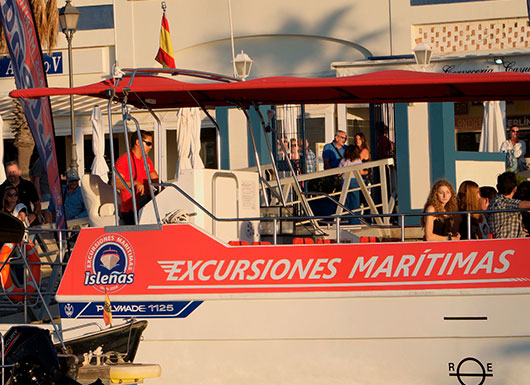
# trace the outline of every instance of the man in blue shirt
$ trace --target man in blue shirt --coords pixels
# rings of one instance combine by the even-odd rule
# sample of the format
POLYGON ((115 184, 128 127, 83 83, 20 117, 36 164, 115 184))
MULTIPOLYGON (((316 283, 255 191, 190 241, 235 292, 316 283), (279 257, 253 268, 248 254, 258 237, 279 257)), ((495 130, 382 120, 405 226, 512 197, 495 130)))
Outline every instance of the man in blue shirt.
POLYGON ((63 186, 63 193, 65 209, 66 219, 68 220, 81 218, 89 216, 85 206, 80 186, 79 185, 79 176, 77 170, 73 169, 69 169, 67 173, 67 182, 66 186, 63 186))
POLYGON ((343 130, 338 130, 335 135, 334 141, 325 145, 323 151, 323 157, 324 169, 329 169, 338 167, 341 160, 344 156, 344 154, 346 147, 347 135, 343 130))

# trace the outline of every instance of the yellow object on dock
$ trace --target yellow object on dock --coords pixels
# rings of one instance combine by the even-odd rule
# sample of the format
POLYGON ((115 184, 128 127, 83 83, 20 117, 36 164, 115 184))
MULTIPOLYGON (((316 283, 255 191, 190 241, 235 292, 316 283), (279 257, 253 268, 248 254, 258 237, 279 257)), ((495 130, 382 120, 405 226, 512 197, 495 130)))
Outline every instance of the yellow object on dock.
POLYGON ((80 367, 77 380, 82 383, 90 383, 98 378, 101 379, 104 384, 134 384, 143 382, 144 379, 160 377, 161 373, 161 366, 157 364, 112 364, 108 365, 89 365, 80 367))

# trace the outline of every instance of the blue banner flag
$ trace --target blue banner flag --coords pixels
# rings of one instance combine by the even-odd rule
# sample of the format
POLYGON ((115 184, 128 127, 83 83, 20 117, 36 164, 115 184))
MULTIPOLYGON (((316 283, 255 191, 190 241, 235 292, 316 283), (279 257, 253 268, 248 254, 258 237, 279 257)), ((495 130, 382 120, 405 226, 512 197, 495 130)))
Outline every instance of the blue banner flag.
MULTIPOLYGON (((5 35, 13 67, 15 82, 18 89, 41 87, 47 87, 47 81, 43 63, 43 58, 39 39, 36 29, 32 10, 28 0, 0 0, 0 17, 5 35)), ((55 133, 52 116, 49 97, 42 97, 38 99, 20 99, 25 116, 33 136, 38 153, 47 172, 51 194, 56 208, 57 228, 65 228, 64 214, 61 190, 55 145, 55 133)))

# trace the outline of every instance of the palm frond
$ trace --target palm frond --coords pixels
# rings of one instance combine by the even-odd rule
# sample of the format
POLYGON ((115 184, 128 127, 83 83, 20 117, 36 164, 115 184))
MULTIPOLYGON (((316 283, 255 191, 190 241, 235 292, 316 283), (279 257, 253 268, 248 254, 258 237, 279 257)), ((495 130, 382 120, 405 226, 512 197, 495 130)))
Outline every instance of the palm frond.
POLYGON ((46 4, 46 15, 48 28, 47 41, 47 46, 48 54, 52 54, 52 49, 57 45, 57 39, 59 31, 59 16, 57 4, 57 0, 48 0, 46 4))

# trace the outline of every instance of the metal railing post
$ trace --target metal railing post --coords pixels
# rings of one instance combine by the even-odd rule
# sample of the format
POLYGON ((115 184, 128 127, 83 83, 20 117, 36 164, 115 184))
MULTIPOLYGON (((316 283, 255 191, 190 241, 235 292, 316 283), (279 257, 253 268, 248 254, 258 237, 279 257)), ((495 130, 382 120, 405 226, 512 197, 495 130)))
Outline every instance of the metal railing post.
POLYGON ((405 242, 405 217, 404 215, 400 215, 401 235, 401 241, 404 242, 405 242))
POLYGON ((340 217, 336 217, 335 222, 336 220, 336 240, 337 244, 340 243, 340 217))
POLYGON ((273 221, 273 244, 276 245, 277 243, 277 221, 275 218, 273 221))

